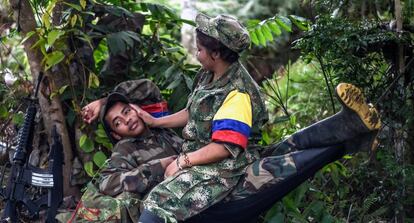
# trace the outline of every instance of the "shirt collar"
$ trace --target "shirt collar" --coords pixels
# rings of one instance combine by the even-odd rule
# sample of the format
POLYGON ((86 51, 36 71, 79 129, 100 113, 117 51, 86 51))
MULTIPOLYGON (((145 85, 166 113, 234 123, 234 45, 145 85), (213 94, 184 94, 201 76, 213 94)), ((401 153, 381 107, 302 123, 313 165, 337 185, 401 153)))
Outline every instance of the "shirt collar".
POLYGON ((240 68, 241 65, 239 61, 236 61, 230 65, 224 74, 218 79, 214 81, 212 79, 214 75, 213 74, 211 71, 206 71, 205 75, 206 75, 202 84, 203 84, 205 89, 220 88, 224 86, 234 78, 236 78, 234 76, 239 72, 235 72, 240 68))

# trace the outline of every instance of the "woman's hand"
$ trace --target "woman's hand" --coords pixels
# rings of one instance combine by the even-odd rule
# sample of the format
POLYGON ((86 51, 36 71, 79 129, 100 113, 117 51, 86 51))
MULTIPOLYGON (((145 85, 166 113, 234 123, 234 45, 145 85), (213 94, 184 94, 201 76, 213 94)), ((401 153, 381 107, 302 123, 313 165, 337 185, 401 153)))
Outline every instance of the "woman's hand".
POLYGON ((105 101, 105 98, 101 98, 103 99, 99 99, 92 102, 82 108, 81 113, 83 121, 89 124, 91 123, 98 118, 100 111, 105 101))
POLYGON ((150 127, 157 127, 154 125, 157 119, 158 118, 155 118, 150 114, 142 109, 138 106, 134 104, 129 104, 129 106, 135 110, 140 118, 150 127))

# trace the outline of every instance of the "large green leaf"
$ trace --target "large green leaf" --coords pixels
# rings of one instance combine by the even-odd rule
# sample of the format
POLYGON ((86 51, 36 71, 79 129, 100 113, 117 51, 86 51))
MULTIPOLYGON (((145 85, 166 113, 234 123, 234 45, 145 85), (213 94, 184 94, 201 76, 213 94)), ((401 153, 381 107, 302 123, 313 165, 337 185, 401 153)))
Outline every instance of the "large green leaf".
POLYGON ((107 159, 107 156, 101 151, 99 151, 94 154, 93 159, 94 163, 99 167, 97 168, 102 168, 105 163, 107 159))
POLYGON ((65 31, 53 29, 53 30, 50 31, 47 36, 47 42, 49 46, 53 46, 53 45, 57 39, 58 39, 63 35, 65 34, 65 31))
POLYGON ((46 70, 50 69, 51 67, 61 62, 65 57, 65 55, 60 51, 54 51, 54 52, 47 54, 46 58, 45 59, 46 70))
POLYGON ((94 177, 95 173, 93 169, 93 162, 91 161, 89 161, 84 164, 84 168, 86 172, 90 177, 94 177))
POLYGON ((93 151, 94 149, 94 144, 92 140, 87 137, 89 136, 85 135, 82 135, 79 140, 79 145, 81 149, 88 153, 93 151))

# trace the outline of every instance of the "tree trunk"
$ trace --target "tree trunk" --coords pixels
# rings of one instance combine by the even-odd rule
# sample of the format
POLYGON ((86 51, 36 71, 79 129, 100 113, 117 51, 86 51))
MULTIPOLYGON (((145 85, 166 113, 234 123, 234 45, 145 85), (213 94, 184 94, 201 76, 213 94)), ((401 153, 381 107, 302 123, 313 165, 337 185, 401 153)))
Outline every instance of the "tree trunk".
MULTIPOLYGON (((192 26, 188 24, 184 23, 182 26, 181 31, 181 43, 188 51, 189 55, 193 55, 189 57, 188 57, 190 61, 188 62, 195 64, 199 63, 198 62, 195 57, 197 50, 195 46, 195 28, 192 26)), ((180 2, 182 6, 181 18, 189 20, 194 21, 197 14, 198 13, 196 7, 196 0, 184 0, 180 2)))
MULTIPOLYGON (((401 120, 394 126, 400 126, 400 129, 394 129, 394 140, 396 159, 397 163, 403 168, 404 168, 405 159, 406 139, 404 132, 405 127, 405 120, 401 120)), ((397 62, 397 77, 398 77, 405 72, 404 50, 404 46, 400 43, 398 45, 398 51, 396 60, 397 62)), ((396 30, 399 35, 401 35, 403 21, 402 16, 402 8, 400 0, 395 0, 395 12, 397 29, 396 30)), ((402 206, 403 206, 402 202, 399 202, 396 207, 395 214, 395 223, 404 223, 404 212, 402 206)), ((398 197, 405 198, 405 178, 403 174, 401 174, 400 179, 400 184, 398 190, 398 197)), ((403 91, 399 94, 406 98, 407 92, 405 91, 404 80, 404 75, 398 82, 399 87, 395 88, 399 91, 403 91)))
MULTIPOLYGON (((56 126, 58 132, 61 136, 64 150, 63 182, 64 188, 64 196, 72 195, 79 196, 79 188, 71 186, 70 181, 72 166, 73 155, 70 140, 67 132, 67 128, 63 112, 61 103, 58 97, 56 96, 50 99, 50 93, 55 91, 54 79, 59 75, 49 72, 45 72, 45 79, 42 83, 39 96, 40 111, 42 115, 46 132, 50 134, 53 126, 56 126)), ((14 11, 15 21, 20 21, 21 34, 24 36, 31 31, 35 31, 36 25, 34 14, 30 4, 27 0, 20 0, 20 8, 19 5, 19 0, 10 0, 10 3, 14 11), (16 18, 20 16, 19 20, 16 18)), ((37 42, 36 34, 24 42, 24 48, 27 55, 34 83, 37 81, 39 72, 43 70, 41 63, 43 56, 39 50, 30 48, 37 42)), ((49 134, 49 142, 51 142, 50 138, 49 134)))

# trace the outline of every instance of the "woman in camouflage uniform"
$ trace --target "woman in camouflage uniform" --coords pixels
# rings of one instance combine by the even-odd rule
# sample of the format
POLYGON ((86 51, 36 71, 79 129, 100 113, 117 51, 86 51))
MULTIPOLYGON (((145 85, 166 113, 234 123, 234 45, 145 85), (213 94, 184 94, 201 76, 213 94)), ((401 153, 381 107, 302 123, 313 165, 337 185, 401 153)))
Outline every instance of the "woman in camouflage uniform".
MULTIPOLYGON (((257 165, 251 164, 241 187, 236 186, 246 170, 247 165, 258 159, 259 155, 254 145, 261 136, 260 129, 267 119, 267 114, 257 85, 243 66, 238 60, 238 54, 249 46, 250 40, 247 30, 233 17, 222 15, 213 18, 200 14, 196 16, 197 30, 197 58, 203 67, 197 75, 186 108, 172 115, 157 119, 138 109, 138 113, 145 122, 152 127, 184 127, 182 153, 165 170, 166 179, 153 189, 144 202, 145 209, 140 217, 139 222, 164 222, 165 220, 173 222, 186 220, 222 200, 236 187, 236 193, 247 195, 259 191, 262 185, 269 183, 277 187, 278 177, 272 172, 266 180, 261 182, 254 182, 257 170, 266 170, 266 163, 270 165, 279 165, 293 170, 284 175, 294 175, 296 169, 300 169, 297 161, 308 160, 309 156, 302 153, 296 156, 274 156, 257 161, 257 165)), ((287 152, 315 147, 331 146, 358 137, 363 133, 369 133, 366 138, 373 139, 380 125, 376 110, 367 105, 359 89, 351 85, 344 84, 337 87, 337 92, 340 100, 344 105, 343 111, 327 120, 311 126, 303 131, 296 133, 290 138, 272 147, 268 155, 281 155, 280 150, 287 152), (332 133, 332 128, 337 129, 337 133, 332 133)), ((259 179, 265 179, 261 173, 259 179)), ((274 166, 272 168, 278 170, 278 166, 274 166)), ((371 144, 372 140, 365 140, 371 144)))

